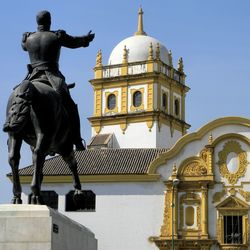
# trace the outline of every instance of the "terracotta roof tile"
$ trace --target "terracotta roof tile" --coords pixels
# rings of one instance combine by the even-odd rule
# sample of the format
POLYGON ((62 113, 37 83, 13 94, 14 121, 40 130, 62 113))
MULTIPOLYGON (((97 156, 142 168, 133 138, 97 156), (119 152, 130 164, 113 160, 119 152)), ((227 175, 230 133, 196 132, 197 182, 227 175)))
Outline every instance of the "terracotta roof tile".
MULTIPOLYGON (((146 174, 149 166, 151 162, 157 158, 159 154, 163 153, 167 151, 167 149, 158 149, 154 148, 148 149, 141 148, 139 149, 102 149, 79 151, 75 152, 76 159, 78 163, 78 171, 79 175, 102 175, 125 174, 146 174)), ((43 171, 44 175, 50 176, 61 175, 71 175, 69 168, 63 160, 61 156, 56 156, 45 161, 44 167, 43 171)), ((33 174, 33 165, 26 167, 19 170, 19 174, 22 176, 29 176, 33 174)))

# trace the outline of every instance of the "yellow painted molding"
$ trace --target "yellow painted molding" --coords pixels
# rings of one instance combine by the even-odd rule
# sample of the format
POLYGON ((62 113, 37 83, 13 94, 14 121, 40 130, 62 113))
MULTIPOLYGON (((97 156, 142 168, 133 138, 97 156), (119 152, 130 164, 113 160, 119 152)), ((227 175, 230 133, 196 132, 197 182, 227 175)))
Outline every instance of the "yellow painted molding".
POLYGON ((150 133, 154 124, 154 121, 152 119, 151 121, 147 121, 147 125, 149 129, 150 133))
POLYGON ((224 117, 215 120, 208 123, 202 127, 196 132, 191 133, 185 135, 179 139, 171 149, 167 152, 162 154, 156 159, 152 162, 149 168, 148 173, 152 174, 156 172, 157 167, 163 164, 164 164, 171 158, 178 154, 184 147, 184 146, 193 141, 201 139, 204 135, 209 133, 212 130, 218 127, 228 125, 238 125, 245 126, 249 128, 250 128, 250 119, 246 118, 238 117, 224 117))
POLYGON ((95 90, 94 95, 95 99, 94 97, 94 116, 101 116, 102 112, 102 90, 95 90))
POLYGON ((101 66, 97 66, 99 67, 95 67, 94 70, 94 75, 95 79, 101 79, 103 76, 103 67, 101 66))
POLYGON ((154 99, 154 84, 152 83, 150 84, 148 84, 147 87, 147 110, 149 111, 153 111, 154 99))
MULTIPOLYGON (((148 174, 137 174, 139 175, 133 174, 126 174, 122 175, 116 174, 118 175, 80 175, 79 177, 81 182, 84 183, 94 183, 99 182, 97 183, 106 182, 154 182, 159 180, 160 176, 159 174, 152 174, 154 175, 148 174)), ((72 177, 71 175, 67 175, 63 176, 57 175, 59 176, 44 176, 43 183, 72 183, 72 177)), ((20 176, 20 182, 23 184, 30 184, 32 180, 32 176, 20 176)), ((9 177, 10 180, 13 181, 12 177, 9 177)))
POLYGON ((127 86, 124 87, 122 87, 121 94, 121 113, 127 113, 128 109, 127 111, 128 107, 128 94, 127 96, 128 90, 127 86))

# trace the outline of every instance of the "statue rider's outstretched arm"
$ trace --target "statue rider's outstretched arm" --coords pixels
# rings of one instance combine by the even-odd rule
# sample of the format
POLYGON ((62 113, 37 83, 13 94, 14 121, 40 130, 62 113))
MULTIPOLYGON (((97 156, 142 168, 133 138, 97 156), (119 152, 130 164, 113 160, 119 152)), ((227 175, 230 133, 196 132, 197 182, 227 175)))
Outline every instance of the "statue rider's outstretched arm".
POLYGON ((90 42, 94 39, 95 34, 92 34, 91 31, 86 35, 84 36, 72 36, 68 35, 65 31, 61 30, 60 30, 56 32, 61 43, 61 46, 68 47, 66 48, 71 48, 88 47, 90 42))

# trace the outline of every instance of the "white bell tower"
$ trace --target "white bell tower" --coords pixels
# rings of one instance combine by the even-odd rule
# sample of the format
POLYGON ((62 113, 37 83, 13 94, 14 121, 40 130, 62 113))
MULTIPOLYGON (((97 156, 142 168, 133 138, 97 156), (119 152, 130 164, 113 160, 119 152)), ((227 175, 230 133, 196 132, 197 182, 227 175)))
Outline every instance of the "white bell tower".
POLYGON ((190 126, 185 121, 185 97, 189 89, 185 84, 185 77, 182 57, 180 58, 177 69, 173 67, 172 53, 156 39, 147 35, 143 29, 143 12, 140 7, 138 14, 138 29, 134 36, 129 37, 120 42, 112 51, 109 58, 108 65, 102 65, 102 51, 98 51, 94 72, 94 79, 90 80, 94 90, 94 112, 93 116, 89 118, 92 128, 92 138, 89 147, 136 148, 170 148, 180 137, 184 135, 190 126))

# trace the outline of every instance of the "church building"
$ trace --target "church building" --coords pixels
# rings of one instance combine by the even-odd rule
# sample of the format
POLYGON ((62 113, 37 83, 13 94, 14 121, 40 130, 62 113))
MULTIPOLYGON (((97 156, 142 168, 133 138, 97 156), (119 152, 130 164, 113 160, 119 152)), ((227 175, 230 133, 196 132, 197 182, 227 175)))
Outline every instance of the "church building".
MULTIPOLYGON (((159 41, 146 33, 143 26, 143 12, 140 7, 138 14, 138 24, 137 31, 114 47, 106 65, 103 61, 101 49, 97 54, 93 80, 89 80, 93 88, 94 98, 94 113, 89 119, 92 129, 92 137, 86 151, 75 151, 84 199, 78 208, 73 201, 73 189, 71 173, 67 165, 59 155, 45 161, 42 194, 46 204, 90 229, 98 240, 98 250, 161 250, 165 249, 188 250, 246 250, 250 248, 250 119, 238 117, 223 117, 212 121, 193 133, 186 132, 190 126, 186 121, 185 112, 185 99, 190 89, 186 84, 183 59, 179 59, 177 67, 173 65, 172 53, 159 41)), ((32 165, 19 170, 23 191, 22 198, 24 203, 30 203, 30 187, 33 171, 32 165)))

